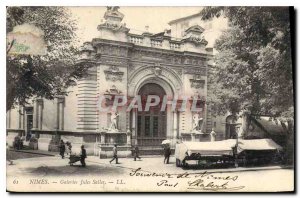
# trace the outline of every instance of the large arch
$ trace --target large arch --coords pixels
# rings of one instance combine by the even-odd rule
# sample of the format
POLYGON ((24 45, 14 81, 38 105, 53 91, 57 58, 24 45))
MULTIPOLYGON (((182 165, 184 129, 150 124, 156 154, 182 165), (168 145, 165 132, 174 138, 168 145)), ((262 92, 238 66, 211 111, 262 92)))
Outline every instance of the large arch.
MULTIPOLYGON (((128 81, 128 96, 134 97, 134 96, 139 94, 140 89, 144 86, 150 83, 156 84, 162 87, 169 98, 177 98, 183 91, 183 84, 181 78, 172 70, 168 68, 148 66, 149 67, 142 67, 133 72, 128 81)), ((178 130, 177 123, 178 121, 176 113, 171 111, 171 108, 167 107, 166 114, 167 119, 166 122, 166 139, 172 139, 176 138, 177 130, 178 130)), ((138 115, 136 111, 132 111, 131 122, 133 137, 135 144, 138 143, 137 138, 137 131, 138 115)))
POLYGON ((146 83, 150 82, 157 83, 165 89, 167 95, 172 95, 175 97, 182 93, 183 88, 183 84, 181 78, 172 70, 168 68, 160 67, 146 66, 148 67, 142 67, 133 72, 133 74, 129 77, 128 86, 128 96, 134 96, 139 93, 138 92, 141 87, 142 86, 146 83))

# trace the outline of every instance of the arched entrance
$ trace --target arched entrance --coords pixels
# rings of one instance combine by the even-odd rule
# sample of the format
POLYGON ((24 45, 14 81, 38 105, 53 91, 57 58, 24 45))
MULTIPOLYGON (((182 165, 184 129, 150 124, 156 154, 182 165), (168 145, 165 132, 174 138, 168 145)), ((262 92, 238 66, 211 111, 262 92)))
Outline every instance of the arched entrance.
POLYGON ((236 137, 236 124, 235 126, 236 121, 236 117, 232 115, 230 115, 226 117, 225 135, 225 139, 235 139, 236 137))
POLYGON ((148 111, 145 111, 145 106, 147 99, 147 95, 155 95, 159 97, 161 101, 166 94, 165 90, 159 85, 155 83, 148 83, 143 85, 140 89, 138 93, 141 97, 143 106, 143 111, 137 111, 137 144, 140 146, 156 146, 161 145, 161 143, 167 136, 167 111, 161 111, 161 103, 155 106, 150 107, 148 111))

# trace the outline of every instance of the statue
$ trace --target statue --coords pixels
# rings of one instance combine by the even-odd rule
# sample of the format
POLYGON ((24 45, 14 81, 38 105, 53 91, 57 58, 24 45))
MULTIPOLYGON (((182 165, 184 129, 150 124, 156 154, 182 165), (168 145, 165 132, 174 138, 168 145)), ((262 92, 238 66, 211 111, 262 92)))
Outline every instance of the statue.
POLYGON ((201 130, 200 123, 200 121, 204 120, 203 119, 197 112, 195 115, 194 113, 193 120, 193 131, 197 131, 201 130))
POLYGON ((211 142, 217 141, 216 140, 216 131, 215 133, 214 128, 212 128, 212 130, 210 134, 211 138, 211 142))
POLYGON ((121 7, 117 6, 106 6, 108 11, 119 11, 117 10, 121 7))
POLYGON ((118 131, 117 123, 117 119, 119 115, 117 112, 116 113, 112 113, 111 116, 111 124, 109 128, 109 131, 118 131))

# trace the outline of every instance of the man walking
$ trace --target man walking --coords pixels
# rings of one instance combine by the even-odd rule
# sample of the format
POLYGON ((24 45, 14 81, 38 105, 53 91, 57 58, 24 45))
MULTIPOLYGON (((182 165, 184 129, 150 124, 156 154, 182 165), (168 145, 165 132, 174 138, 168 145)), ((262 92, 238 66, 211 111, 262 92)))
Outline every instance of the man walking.
POLYGON ((111 161, 110 159, 110 163, 114 160, 116 160, 116 164, 118 164, 118 160, 117 151, 117 145, 115 144, 113 148, 113 157, 111 161))
POLYGON ((81 156, 80 160, 83 168, 84 167, 86 166, 85 159, 87 157, 86 152, 86 148, 85 150, 84 145, 82 145, 81 148, 81 153, 80 158, 81 156))
POLYGON ((62 140, 61 139, 59 147, 61 157, 63 158, 61 159, 64 159, 65 147, 64 141, 62 140))
POLYGON ((164 154, 165 158, 164 159, 164 163, 169 164, 169 159, 171 154, 171 150, 169 146, 170 145, 166 145, 164 149, 164 154))
POLYGON ((136 144, 133 151, 134 153, 134 160, 135 162, 138 157, 141 161, 141 157, 139 157, 139 149, 137 145, 136 144))

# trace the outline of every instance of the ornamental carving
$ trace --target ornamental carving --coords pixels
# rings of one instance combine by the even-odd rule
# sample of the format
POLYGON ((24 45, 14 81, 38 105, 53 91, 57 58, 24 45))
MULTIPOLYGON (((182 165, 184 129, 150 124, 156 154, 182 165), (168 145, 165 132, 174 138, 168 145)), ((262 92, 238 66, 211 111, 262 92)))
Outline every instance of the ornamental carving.
POLYGON ((193 74, 202 76, 206 76, 207 75, 206 72, 206 68, 186 68, 185 70, 185 74, 193 74))
POLYGON ((118 88, 114 85, 113 84, 111 88, 106 90, 104 94, 105 95, 118 95, 122 94, 122 91, 118 89, 116 89, 118 88))
POLYGON ((154 67, 153 70, 153 74, 154 72, 155 76, 160 76, 162 73, 162 69, 159 67, 154 67))
POLYGON ((107 81, 111 81, 115 82, 116 81, 120 81, 121 83, 122 79, 122 78, 124 74, 124 72, 120 71, 118 67, 114 66, 110 66, 108 70, 104 70, 105 76, 107 81))
POLYGON ((190 79, 191 87, 192 88, 198 89, 201 88, 203 89, 205 85, 205 80, 201 79, 201 75, 195 75, 194 74, 193 79, 190 79))

